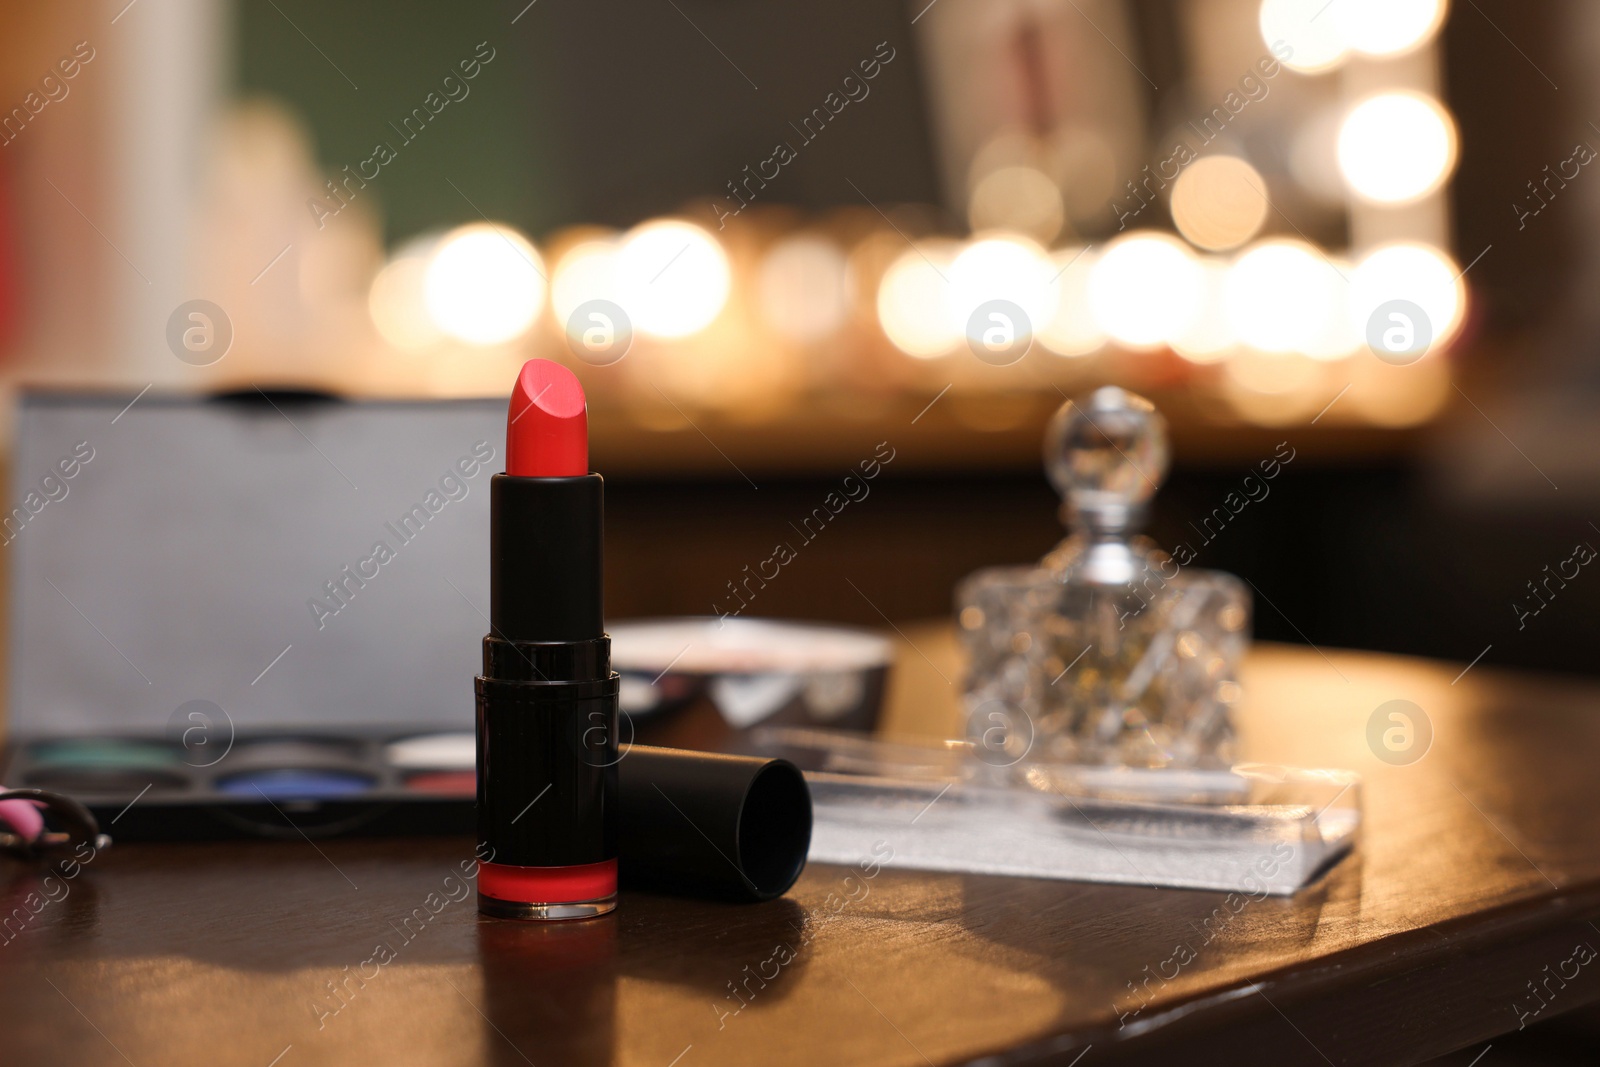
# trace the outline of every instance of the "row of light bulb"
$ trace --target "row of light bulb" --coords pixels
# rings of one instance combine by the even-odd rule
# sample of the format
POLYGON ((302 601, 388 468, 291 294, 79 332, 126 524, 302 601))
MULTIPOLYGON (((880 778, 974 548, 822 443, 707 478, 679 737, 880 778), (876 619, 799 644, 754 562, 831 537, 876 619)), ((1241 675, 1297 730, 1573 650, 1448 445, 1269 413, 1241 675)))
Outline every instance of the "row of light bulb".
POLYGON ((1413 242, 1377 247, 1354 263, 1332 258, 1302 241, 1274 239, 1258 242, 1233 258, 1197 255, 1181 241, 1161 232, 1133 232, 1097 252, 1071 248, 1049 253, 1023 238, 991 237, 960 245, 932 243, 901 255, 885 273, 877 298, 878 319, 892 343, 909 355, 930 360, 965 348, 971 316, 989 301, 1006 300, 1023 309, 1036 341, 1061 356, 1086 355, 1111 342, 1133 351, 1170 347, 1193 362, 1212 362, 1241 347, 1327 359, 1343 358, 1362 348, 1371 316, 1389 301, 1406 300, 1423 309, 1436 346, 1459 329, 1465 306, 1465 287, 1452 260, 1440 250, 1413 242))
MULTIPOLYGON (((1338 132, 1337 160, 1346 183, 1359 198, 1382 206, 1411 203, 1438 190, 1454 166, 1457 149, 1454 121, 1440 101, 1425 93, 1397 90, 1376 93, 1356 103, 1347 113, 1338 132)), ((1334 70, 1355 54, 1388 60, 1416 50, 1433 39, 1448 14, 1445 0, 1262 0, 1259 16, 1262 38, 1288 68, 1310 75, 1334 70)))
MULTIPOLYGON (((1413 203, 1436 191, 1450 175, 1457 157, 1455 122, 1441 102, 1429 94, 1406 90, 1377 92, 1356 103, 1345 115, 1338 133, 1337 160, 1346 183, 1359 199, 1382 206, 1413 203)), ((1447 0, 1262 0, 1259 17, 1263 40, 1293 70, 1313 74, 1333 70, 1354 54, 1386 59, 1412 52, 1434 39, 1447 14, 1447 0)))
MULTIPOLYGON (((1417 93, 1396 91, 1376 94, 1358 103, 1347 115, 1338 135, 1338 161, 1348 186, 1365 201, 1395 207, 1435 193, 1450 175, 1457 155, 1453 122, 1436 101, 1417 93)), ((1167 205, 1178 231, 1195 246, 1216 251, 1233 249, 1255 236, 1268 217, 1272 197, 1265 177, 1240 156, 1219 153, 1205 156, 1187 165, 1172 184, 1167 205)))
MULTIPOLYGON (((1099 249, 1046 250, 1026 237, 992 234, 963 242, 934 238, 903 250, 881 275, 872 310, 886 337, 902 352, 922 360, 962 351, 973 314, 990 301, 1005 300, 1020 308, 1028 321, 1019 327, 1057 355, 1083 356, 1111 343, 1136 351, 1167 347, 1196 362, 1211 362, 1240 347, 1334 360, 1360 349, 1370 316, 1389 300, 1406 299, 1426 313, 1435 344, 1448 339, 1462 322, 1466 289, 1448 255, 1425 245, 1402 243, 1377 248, 1355 262, 1332 258, 1302 241, 1273 239, 1257 242, 1231 258, 1198 255, 1183 241, 1157 231, 1135 231, 1099 249)), ((665 339, 689 336, 711 324, 724 308, 732 285, 728 257, 712 233, 684 220, 654 220, 618 237, 585 240, 571 247, 556 262, 547 291, 544 258, 526 238, 506 225, 475 224, 401 248, 373 283, 370 300, 375 323, 389 342, 414 351, 449 339, 473 345, 500 345, 526 334, 549 302, 560 324, 575 321, 578 308, 596 298, 614 301, 642 334, 665 339)), ((798 234, 770 247, 754 276, 756 302, 774 334, 801 343, 825 340, 846 324, 858 285, 850 255, 825 237, 798 234)))
POLYGON ((1262 0, 1259 12, 1259 25, 1264 42, 1270 47, 1283 41, 1293 52, 1281 61, 1289 68, 1306 73, 1318 73, 1336 68, 1355 54, 1378 58, 1392 58, 1411 52, 1434 39, 1447 13, 1447 0, 1262 0))
MULTIPOLYGON (((1419 201, 1437 192, 1449 178, 1457 162, 1458 144, 1454 120, 1439 100, 1421 92, 1395 88, 1366 95, 1345 109, 1332 133, 1331 155, 1345 190, 1364 203, 1394 208, 1419 201)), ((1186 238, 1199 247, 1216 250, 1235 247, 1256 234, 1269 213, 1273 192, 1263 175, 1241 156, 1214 151, 1181 167, 1166 193, 1173 221, 1186 238)), ((1011 228, 1048 241, 1059 232, 1066 215, 1063 194, 1055 179, 1035 165, 1010 162, 987 172, 974 182, 969 201, 969 217, 974 231, 1011 228)), ((1139 179, 1136 175, 1118 201, 1132 209, 1139 179)), ((1312 149, 1321 168, 1321 145, 1312 149)), ((1314 133, 1324 134, 1320 123, 1314 133)))
POLYGON ((569 250, 558 262, 552 279, 537 248, 512 226, 485 222, 463 226, 444 235, 419 238, 401 246, 373 281, 368 302, 375 325, 387 341, 405 350, 425 350, 449 339, 478 347, 505 344, 526 334, 539 317, 548 298, 561 322, 566 323, 583 302, 603 298, 626 310, 632 329, 659 338, 685 337, 706 327, 724 307, 731 283, 728 259, 721 246, 705 229, 685 221, 664 219, 647 222, 620 236, 586 241, 569 250))

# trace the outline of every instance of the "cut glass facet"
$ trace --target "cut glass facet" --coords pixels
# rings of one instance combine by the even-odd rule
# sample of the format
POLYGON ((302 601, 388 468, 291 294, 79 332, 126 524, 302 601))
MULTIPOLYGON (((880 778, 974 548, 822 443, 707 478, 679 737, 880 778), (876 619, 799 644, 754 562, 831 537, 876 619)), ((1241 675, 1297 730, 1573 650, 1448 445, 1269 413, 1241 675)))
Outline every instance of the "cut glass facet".
POLYGON ((1233 761, 1231 711, 1239 698, 1238 669, 1249 640, 1250 597, 1243 583, 1232 575, 1186 566, 1137 533, 1148 502, 1166 474, 1169 458, 1164 421, 1147 399, 1107 386, 1080 404, 1068 401, 1052 420, 1046 441, 1044 465, 1063 499, 1063 517, 1072 532, 1035 567, 989 568, 969 576, 957 590, 958 623, 971 663, 965 692, 969 739, 987 764, 1007 767, 1022 760, 1145 767, 1222 767, 1233 761))

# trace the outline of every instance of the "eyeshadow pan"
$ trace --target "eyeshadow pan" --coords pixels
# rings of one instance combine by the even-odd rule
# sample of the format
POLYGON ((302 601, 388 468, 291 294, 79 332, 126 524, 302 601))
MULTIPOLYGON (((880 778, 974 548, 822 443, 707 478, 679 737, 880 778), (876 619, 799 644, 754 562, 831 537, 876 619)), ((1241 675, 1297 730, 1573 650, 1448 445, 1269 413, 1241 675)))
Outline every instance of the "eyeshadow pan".
POLYGON ((446 771, 426 771, 409 775, 405 780, 405 786, 409 791, 439 795, 454 796, 476 796, 476 770, 448 770, 446 771))
POLYGON ((256 766, 276 765, 280 767, 313 764, 324 764, 330 761, 346 761, 356 758, 359 751, 359 742, 336 738, 273 737, 254 740, 241 740, 229 754, 229 760, 256 766))
POLYGON ((147 742, 125 741, 114 739, 73 739, 49 742, 34 746, 29 753, 29 761, 37 768, 62 768, 128 770, 145 769, 156 770, 176 767, 182 762, 179 753, 171 747, 147 742))
POLYGON ((372 787, 374 780, 366 775, 343 771, 312 769, 281 768, 237 773, 219 780, 216 784, 217 791, 229 795, 257 798, 264 796, 270 800, 325 799, 348 796, 365 792, 372 787))
POLYGON ((390 743, 386 749, 386 758, 390 765, 401 769, 476 770, 476 737, 474 732, 453 732, 421 735, 406 738, 390 743))
POLYGON ((60 766, 35 767, 25 773, 23 783, 30 787, 49 789, 70 794, 124 794, 132 796, 148 789, 167 791, 188 789, 190 782, 184 775, 163 769, 120 766, 60 766))

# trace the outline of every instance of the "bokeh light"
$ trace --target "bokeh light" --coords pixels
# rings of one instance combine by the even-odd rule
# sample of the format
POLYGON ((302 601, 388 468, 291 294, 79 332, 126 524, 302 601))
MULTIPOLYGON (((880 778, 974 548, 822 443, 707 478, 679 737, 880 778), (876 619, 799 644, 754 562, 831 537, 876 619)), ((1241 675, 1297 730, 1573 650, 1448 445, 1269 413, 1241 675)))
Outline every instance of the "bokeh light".
POLYGON ((1268 206, 1266 182, 1259 172, 1245 160, 1230 155, 1214 155, 1201 158, 1188 166, 1177 178, 1171 193, 1170 208, 1174 222, 1184 237, 1200 248, 1216 251, 1238 247, 1256 235, 1266 217, 1268 206))
POLYGON ((1395 366, 1376 359, 1363 359, 1352 362, 1348 370, 1352 387, 1348 395, 1333 411, 1347 419, 1395 428, 1418 425, 1435 417, 1455 394, 1451 386, 1451 371, 1446 360, 1423 360, 1412 365, 1395 366))
POLYGON ((906 250, 891 263, 882 277, 877 294, 877 310, 879 322, 886 336, 900 350, 916 358, 933 358, 951 350, 958 344, 962 335, 962 327, 952 325, 948 310, 947 279, 954 256, 953 248, 945 242, 925 242, 916 248, 906 250))
POLYGON ((1423 94, 1404 90, 1375 94, 1353 106, 1339 130, 1337 154, 1340 170, 1350 188, 1363 199, 1380 204, 1401 204, 1416 201, 1437 189, 1449 175, 1456 160, 1456 135, 1453 120, 1437 100, 1423 94))
POLYGON ((969 199, 968 217, 971 229, 975 232, 992 229, 1014 230, 1048 243, 1060 232, 1065 216, 1062 195, 1054 181, 1042 171, 1032 166, 1015 165, 1000 167, 987 173, 973 186, 969 199))
POLYGON ((1326 261, 1337 274, 1338 281, 1329 287, 1328 294, 1331 300, 1331 319, 1324 324, 1324 329, 1314 336, 1302 349, 1304 354, 1317 361, 1329 362, 1347 358, 1362 349, 1365 337, 1355 328, 1350 312, 1355 265, 1343 258, 1323 255, 1326 261))
POLYGON ((615 264, 620 304, 637 330, 663 338, 685 337, 704 328, 712 322, 724 307, 730 290, 730 271, 727 257, 717 240, 702 227, 682 220, 662 219, 644 223, 625 234, 615 264))
POLYGON ((1225 357, 1239 342, 1228 316, 1225 299, 1229 265, 1220 259, 1208 258, 1201 261, 1204 275, 1202 300, 1200 310, 1187 326, 1172 339, 1172 346, 1179 355, 1190 362, 1202 364, 1213 363, 1225 357))
POLYGON ((1331 333, 1337 308, 1334 288, 1347 284, 1319 251, 1301 241, 1274 240, 1257 245, 1239 257, 1230 268, 1225 288, 1226 313, 1230 325, 1242 343, 1270 353, 1306 352, 1317 340, 1331 333))
POLYGON ((1328 10, 1340 34, 1351 48, 1366 55, 1378 57, 1396 56, 1411 51, 1425 43, 1435 35, 1445 16, 1447 4, 1444 0, 1338 0, 1328 10))
POLYGON ((1052 279, 1056 271, 1044 249, 1030 240, 1015 236, 995 236, 972 241, 956 256, 948 272, 946 311, 951 326, 960 333, 965 331, 974 312, 987 301, 1004 300, 1016 304, 1028 317, 1031 330, 1053 318, 1059 301, 1058 291, 1052 279))
POLYGON ((368 292, 368 308, 373 322, 380 335, 391 345, 406 351, 422 351, 442 341, 445 336, 428 312, 424 295, 424 285, 429 257, 438 244, 438 236, 433 234, 411 240, 400 246, 374 278, 368 292))
MULTIPOLYGON (((1270 49, 1285 43, 1293 53, 1281 60, 1284 66, 1305 73, 1315 73, 1331 69, 1348 57, 1349 44, 1334 18, 1325 13, 1330 0, 1263 0, 1259 13, 1259 25, 1263 40, 1270 49)), ((1345 0, 1332 0, 1339 4, 1345 0)))
POLYGON ((1275 353, 1247 347, 1238 350, 1224 362, 1221 379, 1222 395, 1231 408, 1244 419, 1260 425, 1281 426, 1303 422, 1327 404, 1340 386, 1328 387, 1328 368, 1301 355, 1292 353, 1275 353))
POLYGON ((1100 327, 1115 340, 1129 348, 1146 349, 1169 343, 1186 329, 1199 312, 1204 294, 1205 274, 1192 252, 1180 241, 1165 234, 1141 231, 1113 240, 1095 264, 1089 282, 1090 306, 1100 327))
POLYGON ((1349 312, 1351 324, 1359 336, 1365 337, 1369 320, 1382 305, 1395 300, 1406 300, 1418 306, 1428 316, 1428 326, 1433 339, 1429 350, 1436 351, 1454 336, 1463 321, 1466 303, 1466 289, 1458 267, 1448 255, 1433 247, 1415 243, 1395 243, 1375 249, 1359 262, 1352 273, 1349 312))
POLYGON ((423 296, 428 315, 443 333, 469 344, 486 346, 504 343, 525 334, 538 315, 545 299, 545 281, 542 260, 533 245, 513 228, 503 224, 476 223, 456 229, 445 236, 427 264, 423 280, 423 296))
POLYGON ((803 343, 821 340, 835 333, 845 321, 848 311, 849 284, 847 259, 842 249, 832 241, 817 236, 801 235, 780 240, 767 253, 760 268, 757 283, 758 302, 763 316, 773 330, 787 339, 803 343))
POLYGON ((1299 354, 1270 352, 1252 348, 1240 349, 1227 360, 1226 367, 1227 378, 1251 393, 1273 396, 1301 393, 1316 381, 1321 372, 1316 364, 1299 354))
POLYGON ((1089 282, 1096 259, 1095 254, 1082 248, 1067 248, 1056 251, 1051 258, 1051 271, 1055 278, 1057 304, 1054 314, 1036 330, 1036 336, 1048 350, 1064 356, 1082 356, 1096 351, 1105 345, 1107 336, 1094 317, 1089 300, 1089 282))
POLYGON ((1115 195, 1118 184, 1117 155, 1105 130, 1068 121, 1057 126, 1047 139, 1044 164, 1046 171, 1055 179, 1069 223, 1086 228, 1097 228, 1104 213, 1106 202, 1115 195))
POLYGON ((551 301, 552 309, 563 329, 569 332, 582 324, 572 323, 573 315, 580 306, 592 300, 603 299, 620 304, 620 286, 616 269, 618 242, 606 239, 590 239, 578 243, 565 251, 555 263, 551 276, 551 301))

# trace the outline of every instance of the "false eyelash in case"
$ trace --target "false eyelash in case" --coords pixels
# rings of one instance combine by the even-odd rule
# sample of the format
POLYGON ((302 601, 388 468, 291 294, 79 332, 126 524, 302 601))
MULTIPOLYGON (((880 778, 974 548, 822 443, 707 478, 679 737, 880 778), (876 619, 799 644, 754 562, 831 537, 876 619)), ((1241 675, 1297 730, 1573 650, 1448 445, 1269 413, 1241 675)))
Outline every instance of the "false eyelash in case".
POLYGON ((828 731, 763 726, 753 732, 750 749, 762 756, 787 758, 803 769, 813 800, 814 824, 809 860, 848 865, 869 854, 888 867, 1286 895, 1313 883, 1353 849, 1362 820, 1361 777, 1350 772, 1243 763, 1216 769, 1145 769, 1024 763, 995 765, 983 749, 967 741, 889 742, 828 731), (874 847, 886 841, 893 845, 884 856, 874 847))

